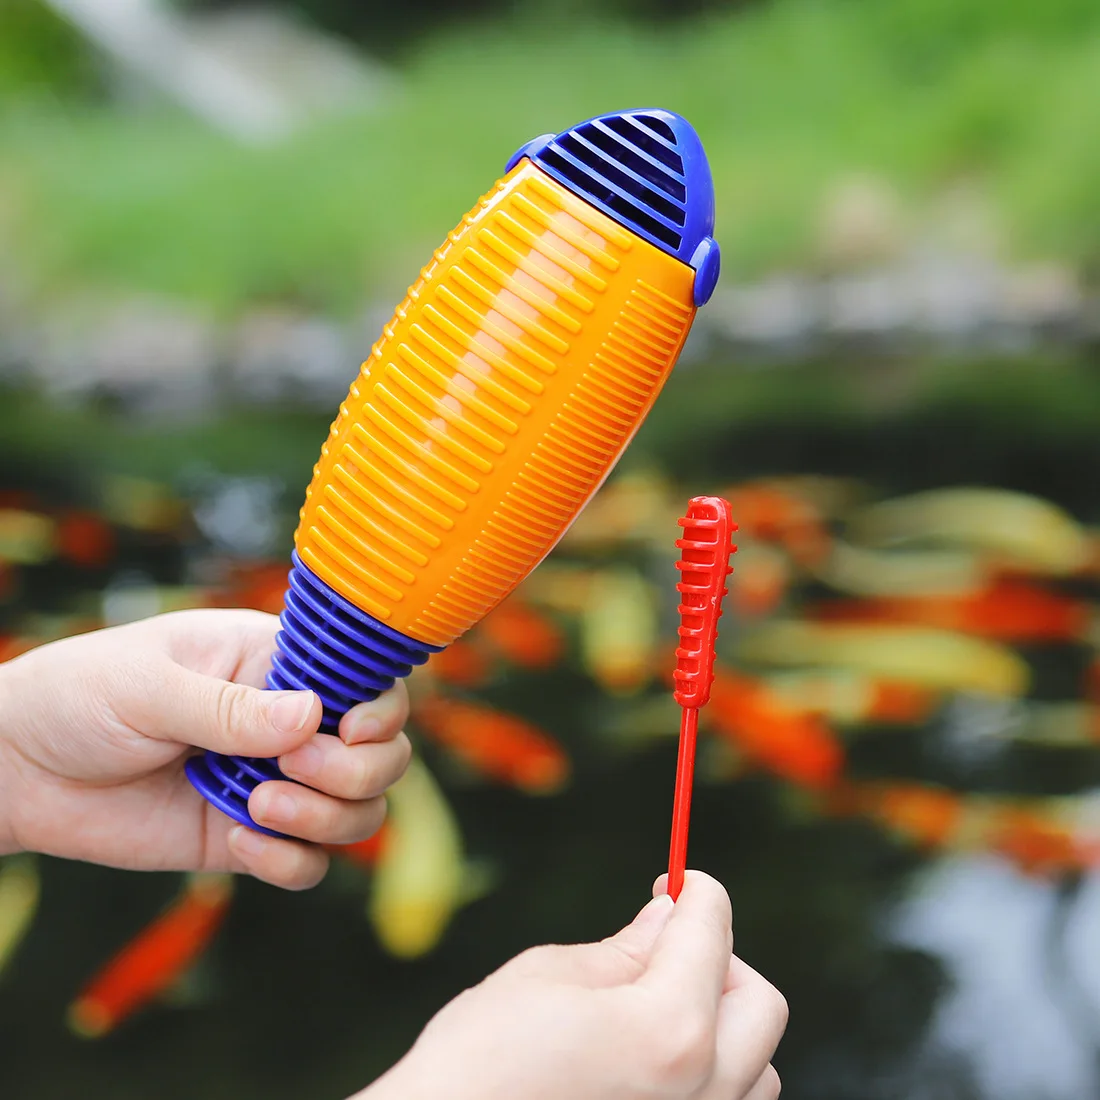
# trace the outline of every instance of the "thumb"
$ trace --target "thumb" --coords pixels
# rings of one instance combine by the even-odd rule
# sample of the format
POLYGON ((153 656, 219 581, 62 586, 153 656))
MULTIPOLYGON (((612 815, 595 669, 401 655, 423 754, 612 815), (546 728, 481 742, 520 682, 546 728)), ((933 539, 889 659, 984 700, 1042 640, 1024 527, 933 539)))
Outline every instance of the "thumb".
POLYGON ((145 734, 154 739, 175 742, 230 755, 265 757, 279 756, 303 744, 317 731, 322 715, 321 702, 312 691, 267 691, 205 675, 172 663, 164 672, 155 692, 149 694, 142 709, 144 713, 135 724, 145 734))
POLYGON ((604 942, 612 945, 644 966, 655 943, 668 922, 674 910, 674 903, 669 895, 663 893, 653 898, 638 914, 630 924, 604 942))

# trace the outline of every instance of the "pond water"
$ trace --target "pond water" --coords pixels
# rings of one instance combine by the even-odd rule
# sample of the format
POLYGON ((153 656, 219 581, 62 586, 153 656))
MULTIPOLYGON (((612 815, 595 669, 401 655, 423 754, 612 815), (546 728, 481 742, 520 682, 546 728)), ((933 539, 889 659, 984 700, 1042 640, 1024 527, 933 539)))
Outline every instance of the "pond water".
MULTIPOLYGON (((5 1097, 340 1097, 363 1085, 400 1055, 436 1008, 527 945, 599 938, 631 919, 666 860, 675 746, 673 738, 620 736, 635 704, 604 693, 572 653, 551 671, 512 671, 480 692, 490 704, 537 721, 569 750, 575 777, 562 793, 538 799, 461 773, 434 744, 423 749, 459 818, 469 854, 487 867, 492 889, 457 913, 439 949, 415 962, 392 959, 379 947, 364 916, 365 876, 342 864, 317 891, 292 896, 253 882, 242 883, 224 928, 173 1006, 151 1008, 99 1043, 77 1040, 64 1030, 64 1009, 88 974, 141 927, 178 888, 179 876, 131 874, 43 859, 43 894, 34 927, 0 979, 0 1079, 5 1097)), ((798 784, 761 768, 724 771, 704 768, 694 802, 690 863, 720 878, 733 896, 738 952, 787 994, 792 1021, 776 1062, 791 1100, 1081 1098, 1100 1090, 1100 882, 1087 866, 1046 874, 976 844, 921 848, 865 816, 828 813, 798 784)), ((1100 388, 1088 361, 1037 356, 1025 362, 827 362, 777 368, 694 366, 678 373, 625 460, 624 470, 659 469, 686 496, 771 475, 826 475, 855 480, 871 500, 964 484, 1016 491, 1054 502, 1085 528, 1100 521, 1100 388)), ((82 575, 50 562, 23 570, 23 587, 3 609, 5 632, 30 613, 81 607, 127 569, 166 585, 194 579, 203 562, 232 549, 233 514, 250 517, 236 528, 267 533, 248 554, 285 555, 301 491, 329 418, 311 411, 238 409, 202 423, 148 424, 113 409, 51 409, 41 399, 11 390, 0 413, 0 489, 30 489, 44 501, 85 500, 103 477, 143 474, 190 494, 205 519, 181 535, 124 539, 111 563, 82 575)), ((1012 647, 1033 674, 1024 701, 950 692, 919 722, 846 740, 846 777, 943 785, 970 807, 986 795, 1063 796, 1084 814, 1100 784, 1100 750, 1087 744, 1059 748, 1011 739, 1019 705, 1080 700, 1093 651, 1084 639, 1012 647)), ((1091 602, 1094 581, 1059 577, 1052 588, 1091 602)), ((794 614, 823 588, 815 581, 784 608, 794 614)), ((597 553, 600 562, 634 560, 636 547, 597 553)))

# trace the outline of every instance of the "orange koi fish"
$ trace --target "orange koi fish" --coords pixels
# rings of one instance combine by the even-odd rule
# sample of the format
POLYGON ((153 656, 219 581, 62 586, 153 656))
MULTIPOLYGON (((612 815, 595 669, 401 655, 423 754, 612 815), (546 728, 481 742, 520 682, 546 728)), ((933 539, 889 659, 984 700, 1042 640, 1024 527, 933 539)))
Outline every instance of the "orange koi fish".
POLYGON ((1092 623, 1092 612, 1087 602, 1052 592, 1030 584, 1002 579, 975 593, 924 597, 882 597, 865 600, 839 600, 822 603, 810 611, 810 617, 823 622, 908 623, 971 634, 1006 642, 1053 642, 1077 640, 1086 635, 1092 623))
POLYGON ((966 812, 964 797, 956 792, 939 787, 912 783, 860 783, 844 782, 829 797, 825 805, 829 812, 846 816, 859 814, 875 820, 903 838, 924 849, 939 849, 946 846, 959 835, 966 812))
POLYGON ((514 665, 529 669, 544 669, 552 667, 561 658, 564 648, 564 639, 561 631, 556 624, 518 597, 512 595, 481 621, 477 629, 478 638, 483 639, 499 654, 514 665))
POLYGON ((79 511, 70 511, 59 517, 55 531, 55 542, 58 555, 63 559, 82 568, 91 569, 101 568, 109 563, 115 551, 116 541, 114 532, 110 524, 94 513, 79 511))
POLYGON ((1024 871, 1033 874, 1060 874, 1095 866, 1100 860, 1100 840, 1089 841, 1079 836, 1067 825, 1032 809, 1020 806, 1001 806, 990 825, 989 845, 992 850, 1008 857, 1024 871))
POLYGON ((68 1010, 69 1028, 82 1037, 97 1038, 109 1032, 172 985, 205 949, 222 923, 233 893, 233 881, 230 875, 199 874, 190 876, 183 892, 163 914, 141 932, 94 976, 68 1010))
POLYGON ((434 678, 445 683, 464 688, 474 688, 482 686, 488 681, 490 674, 490 662, 481 648, 466 640, 460 639, 455 641, 438 653, 432 655, 427 667, 427 672, 434 678))
POLYGON ((726 490, 723 495, 729 500, 742 537, 746 541, 772 542, 782 545, 796 562, 808 566, 821 562, 827 556, 832 539, 818 509, 809 501, 779 482, 763 481, 740 485, 726 490))
POLYGON ((420 700, 414 709, 414 725, 480 773, 516 787, 530 794, 548 794, 559 790, 567 780, 571 771, 569 758, 557 742, 533 725, 519 718, 482 705, 448 699, 436 695, 420 700))
POLYGON ((819 716, 793 708, 765 684, 716 666, 709 705, 701 712, 701 719, 722 736, 730 739, 747 760, 801 786, 816 789, 829 787, 836 781, 844 765, 844 752, 833 732, 819 716))
POLYGON ((730 597, 738 614, 749 617, 759 617, 773 612, 780 604, 790 585, 792 572, 790 561, 785 553, 762 542, 741 547, 737 556, 737 565, 729 580, 730 597))

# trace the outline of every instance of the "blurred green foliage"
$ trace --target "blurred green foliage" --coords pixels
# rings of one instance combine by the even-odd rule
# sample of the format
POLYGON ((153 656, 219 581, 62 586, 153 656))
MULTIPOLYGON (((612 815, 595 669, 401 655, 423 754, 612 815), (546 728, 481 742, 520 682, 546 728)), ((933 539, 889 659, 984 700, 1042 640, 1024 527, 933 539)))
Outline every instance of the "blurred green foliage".
POLYGON ((380 113, 329 121, 275 148, 242 148, 183 118, 160 111, 129 113, 73 102, 62 108, 29 101, 0 118, 0 194, 15 210, 10 251, 22 276, 44 292, 83 279, 188 296, 229 312, 261 299, 336 310, 352 309, 369 292, 390 296, 415 276, 417 266, 500 171, 509 152, 527 138, 600 111, 657 103, 686 114, 704 137, 717 183, 719 229, 728 274, 743 275, 817 263, 822 210, 836 187, 856 174, 870 174, 915 208, 963 182, 987 198, 1007 249, 1017 256, 1058 255, 1091 271, 1100 267, 1100 122, 1089 108, 1100 96, 1100 5, 1082 0, 948 2, 944 0, 774 0, 664 25, 588 18, 541 3, 496 22, 477 19, 428 36, 403 62, 404 90, 380 113))
POLYGON ((97 71, 89 51, 73 29, 39 0, 5 0, 0 6, 0 96, 29 91, 37 93, 87 94, 97 86, 97 71))

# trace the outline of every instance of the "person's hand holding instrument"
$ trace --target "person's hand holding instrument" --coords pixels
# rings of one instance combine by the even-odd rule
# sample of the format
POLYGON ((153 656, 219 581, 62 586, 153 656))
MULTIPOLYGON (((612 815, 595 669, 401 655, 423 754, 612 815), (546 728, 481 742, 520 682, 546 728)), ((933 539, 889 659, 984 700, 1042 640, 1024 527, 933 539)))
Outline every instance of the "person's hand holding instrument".
MULTIPOLYGON (((683 118, 660 109, 608 114, 524 145, 509 162, 507 174, 469 213, 436 253, 372 350, 330 431, 305 499, 268 688, 314 692, 323 706, 322 732, 334 733, 344 713, 385 690, 478 622, 544 558, 603 481, 645 417, 673 367, 698 308, 709 298, 718 274, 712 179, 699 138, 683 118)), ((320 825, 308 811, 312 791, 286 779, 274 761, 207 752, 188 761, 188 777, 207 799, 250 830, 230 833, 230 844, 286 845, 292 839, 318 840, 320 825), (287 811, 277 819, 264 813, 275 804, 287 811)))

